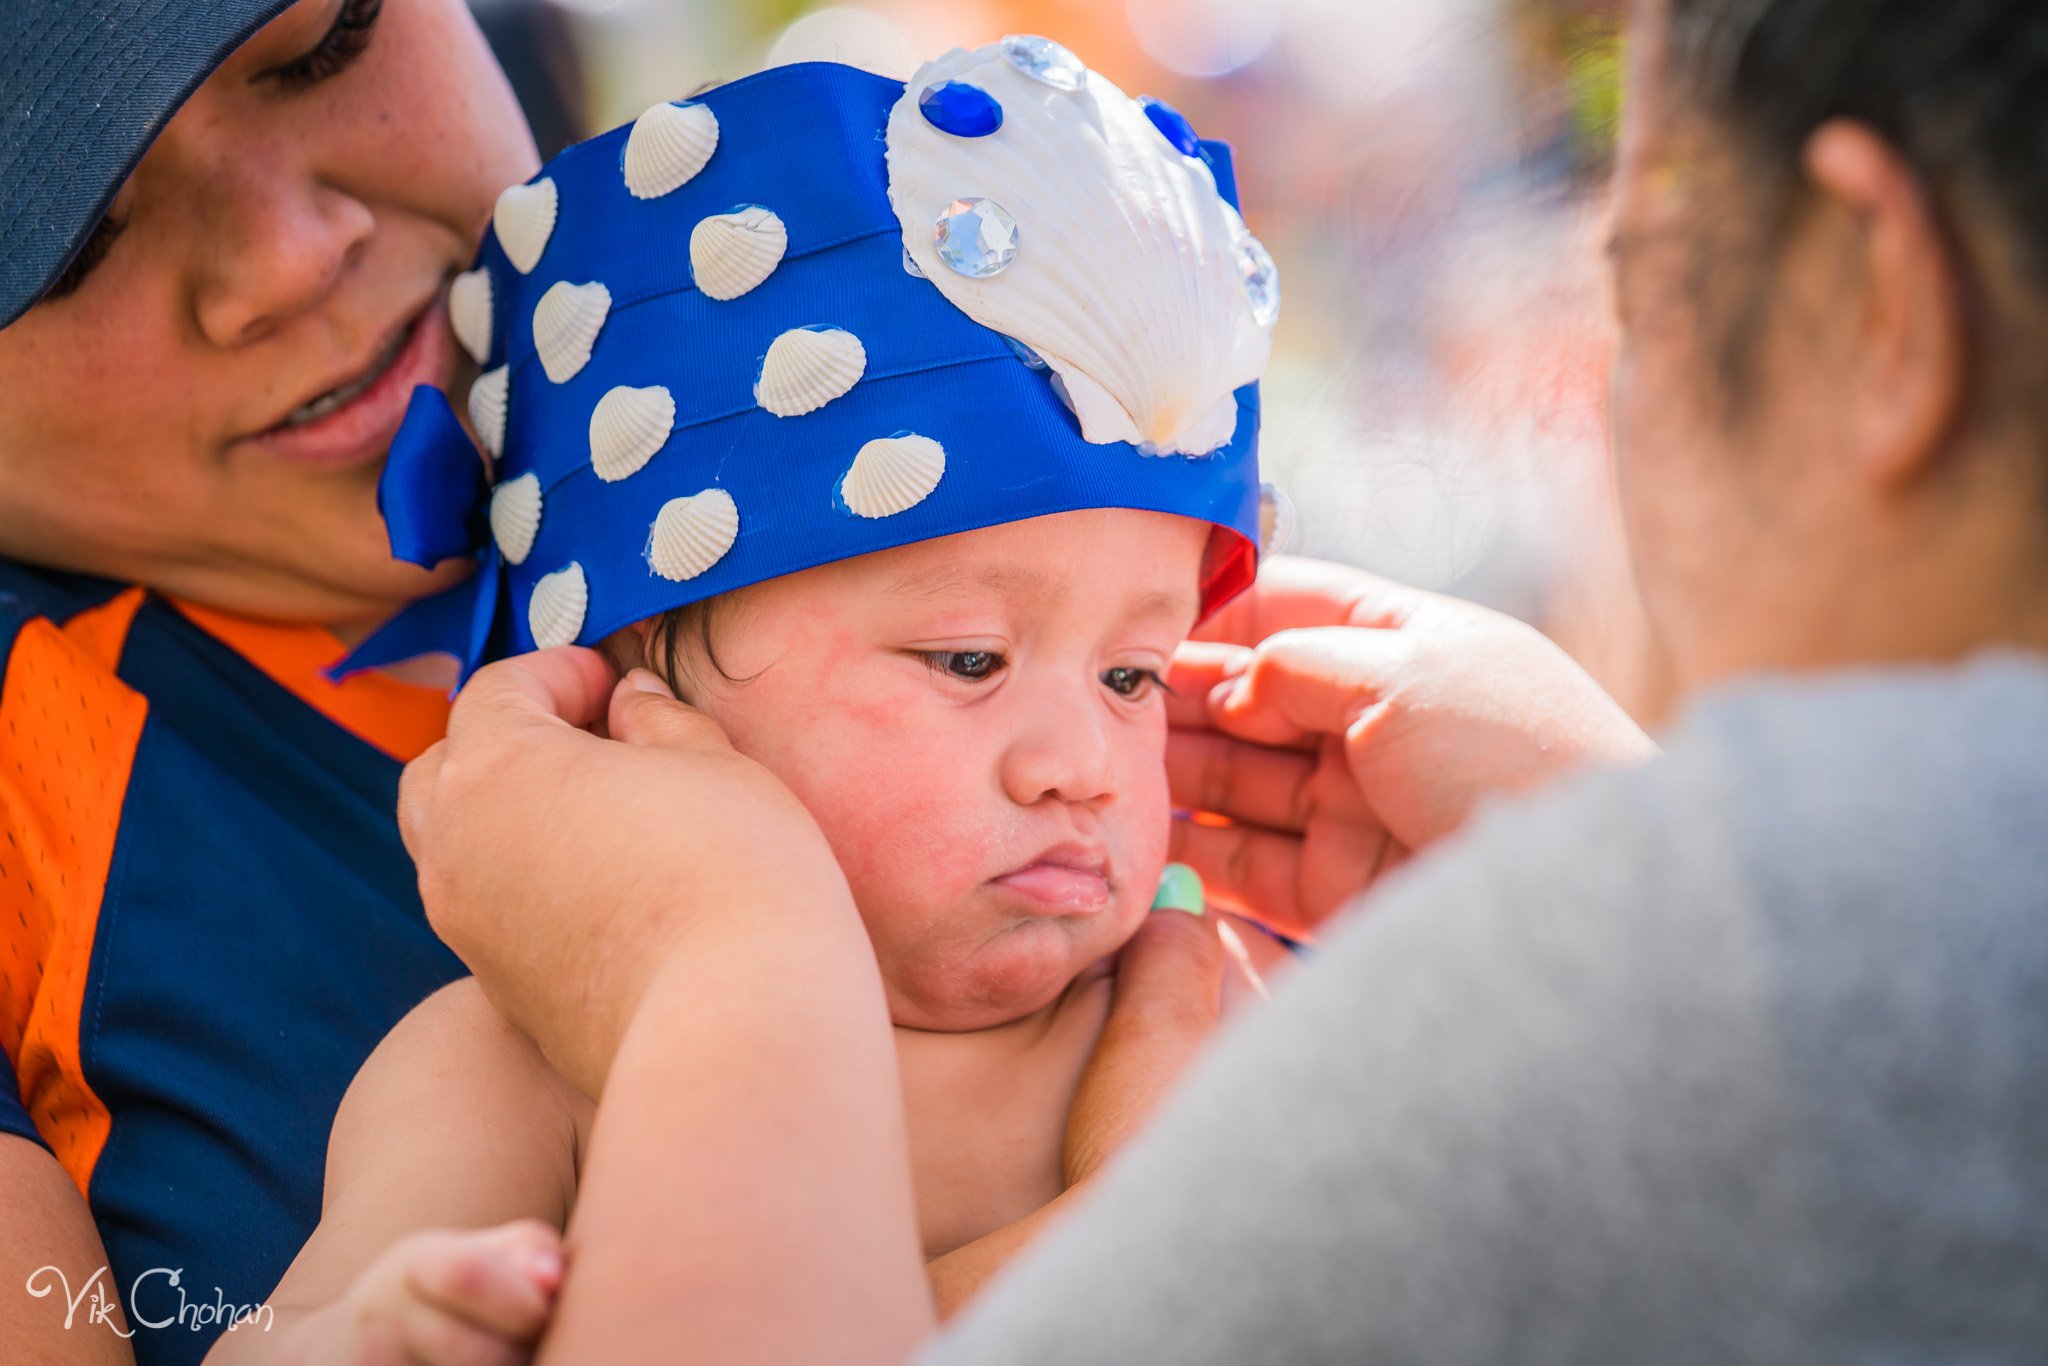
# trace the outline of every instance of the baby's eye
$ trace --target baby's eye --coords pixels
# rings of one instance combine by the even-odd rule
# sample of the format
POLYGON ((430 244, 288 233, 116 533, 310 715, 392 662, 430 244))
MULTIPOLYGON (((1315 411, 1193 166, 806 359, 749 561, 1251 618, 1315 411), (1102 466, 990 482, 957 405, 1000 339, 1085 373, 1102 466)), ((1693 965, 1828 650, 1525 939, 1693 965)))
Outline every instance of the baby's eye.
POLYGON ((984 651, 933 651, 920 653, 926 664, 936 672, 967 681, 983 681, 991 677, 1005 665, 1004 657, 997 653, 984 651))
POLYGON ((1150 669, 1127 667, 1114 667, 1101 674, 1101 681, 1121 698, 1134 699, 1144 696, 1154 686, 1165 688, 1164 681, 1156 671, 1150 669))

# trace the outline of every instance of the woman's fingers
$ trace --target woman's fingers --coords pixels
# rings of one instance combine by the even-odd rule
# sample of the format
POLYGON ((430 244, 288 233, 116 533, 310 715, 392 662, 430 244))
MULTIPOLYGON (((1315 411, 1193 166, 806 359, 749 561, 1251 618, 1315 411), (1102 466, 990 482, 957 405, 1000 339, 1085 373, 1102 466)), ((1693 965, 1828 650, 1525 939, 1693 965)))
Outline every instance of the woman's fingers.
POLYGON ((1209 712, 1209 696, 1220 684, 1238 676, 1250 665, 1253 651, 1243 646, 1210 642, 1187 641, 1176 649, 1166 676, 1168 723, 1175 729, 1207 730, 1214 728, 1209 712))
POLYGON ((564 724, 581 729, 604 717, 617 675, 601 654, 587 648, 564 646, 504 659, 483 667, 470 679, 450 717, 449 739, 458 740, 470 729, 499 732, 506 723, 564 724))
POLYGON ((1243 742, 1214 732, 1170 731, 1166 754, 1170 795, 1176 807, 1221 815, 1237 821, 1299 834, 1314 806, 1310 781, 1319 767, 1316 754, 1243 742))
POLYGON ((631 670, 612 690, 607 720, 610 739, 645 748, 693 748, 707 746, 730 749, 729 739, 717 724, 701 712, 676 698, 659 677, 643 667, 631 670))
POLYGON ((1219 1017, 1225 959, 1211 919, 1168 908, 1153 912, 1119 954, 1112 1007, 1095 1052, 1081 1080, 1069 1116, 1065 1154, 1066 1184, 1072 1186, 1095 1173, 1144 1123, 1212 1033, 1219 1017))
POLYGON ((1337 625, 1392 627, 1402 624, 1431 596, 1357 569, 1312 559, 1277 555, 1263 562, 1254 585, 1194 631, 1194 639, 1253 646, 1278 631, 1337 625))
POLYGON ((1300 892, 1304 842, 1301 836, 1245 824, 1222 826, 1175 819, 1170 831, 1170 857, 1195 869, 1210 892, 1243 907, 1281 933, 1304 937, 1312 927, 1302 910, 1300 892))
POLYGON ((1398 631, 1344 627, 1289 629, 1265 641, 1255 652, 1249 668, 1238 678, 1218 685, 1211 697, 1212 724, 1235 737, 1270 745, 1298 744, 1309 738, 1341 737, 1378 702, 1411 656, 1411 643, 1398 631))

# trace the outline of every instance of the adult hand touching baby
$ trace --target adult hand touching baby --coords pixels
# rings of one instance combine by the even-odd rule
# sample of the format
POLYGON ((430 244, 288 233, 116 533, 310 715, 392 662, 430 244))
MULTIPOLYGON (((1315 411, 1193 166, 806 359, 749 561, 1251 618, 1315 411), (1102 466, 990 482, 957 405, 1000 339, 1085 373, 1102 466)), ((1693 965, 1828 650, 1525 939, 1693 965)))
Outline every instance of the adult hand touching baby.
POLYGON ((1263 564, 1256 585, 1203 626, 1175 657, 1168 764, 1176 805, 1227 819, 1227 824, 1197 816, 1175 823, 1173 856, 1195 867, 1213 889, 1287 932, 1303 935, 1414 851, 1454 831, 1488 795, 1526 791, 1581 763, 1633 765, 1658 753, 1646 734, 1560 648, 1523 622, 1461 600, 1408 588, 1351 568, 1281 556, 1263 564))
POLYGON ((400 788, 400 823, 432 925, 473 971, 495 1005, 578 1087, 596 1096, 616 1046, 653 974, 705 918, 819 916, 859 928, 845 880, 813 818, 778 779, 734 749, 716 723, 679 701, 644 669, 621 681, 594 650, 563 648, 508 659, 479 670, 454 706, 446 738, 407 767, 400 788))

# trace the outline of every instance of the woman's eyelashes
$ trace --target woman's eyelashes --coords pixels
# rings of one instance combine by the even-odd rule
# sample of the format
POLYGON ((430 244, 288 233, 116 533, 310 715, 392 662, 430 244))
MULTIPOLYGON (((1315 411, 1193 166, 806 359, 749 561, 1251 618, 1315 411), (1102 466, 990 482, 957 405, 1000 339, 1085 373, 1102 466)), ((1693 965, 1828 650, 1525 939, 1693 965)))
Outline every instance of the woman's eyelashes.
POLYGON ((70 264, 42 297, 43 302, 59 299, 74 293, 94 269, 105 257, 116 239, 126 227, 126 219, 116 219, 110 212, 101 218, 70 264))
MULTIPOLYGON (((256 80, 271 81, 290 91, 305 90, 342 72, 367 50, 381 14, 383 0, 344 0, 332 25, 314 48, 290 62, 262 73, 256 80)), ((74 258, 39 302, 55 301, 75 293, 106 256, 127 225, 126 217, 117 219, 111 211, 102 216, 74 258)))
MULTIPOLYGON (((1008 658, 999 652, 984 650, 957 650, 953 651, 915 651, 916 656, 933 672, 952 680, 975 684, 991 681, 1009 665, 1008 658)), ((1102 685, 1118 698, 1128 701, 1142 700, 1155 689, 1171 693, 1161 674, 1154 668, 1134 666, 1117 666, 1104 670, 1098 677, 1102 685)))
POLYGON ((368 48, 381 13, 383 0, 344 0, 333 24, 314 48, 290 62, 266 72, 259 79, 270 80, 289 90, 303 90, 337 75, 355 61, 368 48))

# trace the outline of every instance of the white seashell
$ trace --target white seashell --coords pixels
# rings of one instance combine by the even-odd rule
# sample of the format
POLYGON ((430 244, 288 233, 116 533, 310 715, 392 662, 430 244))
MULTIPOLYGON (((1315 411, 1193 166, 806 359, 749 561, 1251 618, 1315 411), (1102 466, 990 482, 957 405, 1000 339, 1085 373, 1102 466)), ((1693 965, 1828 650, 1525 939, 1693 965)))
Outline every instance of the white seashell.
POLYGON ((512 565, 523 563, 531 551, 539 530, 543 504, 542 490, 537 475, 530 472, 499 484, 491 493, 488 516, 493 537, 504 559, 512 565))
POLYGON ((787 248, 787 231, 781 219, 770 210, 755 205, 702 219, 693 230, 690 247, 693 274, 699 290, 709 298, 724 301, 739 298, 767 279, 779 264, 787 248))
POLYGON ((675 498, 663 505, 652 526, 648 552, 649 564, 655 573, 669 580, 684 581, 697 577, 721 560, 736 540, 740 521, 737 507, 729 493, 714 486, 691 496, 675 498))
POLYGON ((719 124, 713 111, 701 104, 661 103, 650 108, 636 120, 624 149, 623 176, 630 193, 636 198, 649 199, 666 195, 689 181, 705 166, 719 143, 719 124))
POLYGON ((482 374, 472 385, 468 398, 468 409, 475 432, 489 454, 494 458, 502 456, 507 424, 509 389, 509 366, 500 366, 482 374))
POLYGON ((665 444, 672 432, 677 407, 669 389, 659 386, 640 388, 619 385, 606 393, 593 410, 589 430, 593 469, 601 481, 617 482, 639 471, 665 444))
POLYGON ((611 296, 604 284, 593 282, 579 285, 560 280, 549 288, 535 307, 533 322, 534 345, 549 380, 560 384, 575 376, 587 362, 611 307, 611 296))
POLYGON ((588 584, 580 564, 572 562, 563 568, 542 577, 535 585, 528 604, 528 627, 537 648, 545 649, 574 643, 581 631, 588 606, 588 584))
POLYGON ((1078 89, 1053 96, 994 45, 950 54, 918 71, 892 111, 887 132, 889 191, 909 255, 938 290, 972 319, 1030 348, 1063 380, 1087 441, 1147 445, 1162 453, 1202 455, 1229 441, 1237 423, 1233 391, 1260 377, 1270 352, 1270 329, 1255 315, 1240 254, 1242 223, 1216 191, 1213 176, 1162 138, 1140 105, 1095 72, 1078 89), (965 195, 999 202, 1019 225, 1019 250, 1003 272, 974 279, 942 264, 933 227, 949 204, 965 195), (918 110, 921 91, 949 80, 967 81, 996 98, 1006 113, 1001 136, 966 140, 939 131, 918 110))
POLYGON ((840 482, 840 497, 850 512, 865 518, 883 518, 906 510, 925 500, 939 484, 945 470, 945 451, 937 441, 910 433, 870 441, 863 446, 840 482))
POLYGON ((553 181, 545 178, 530 185, 515 185, 505 190, 497 200, 493 220, 499 243, 512 265, 522 274, 530 273, 538 263, 548 243, 557 220, 559 196, 553 181))
POLYGON ((866 371, 866 351, 858 337, 842 329, 797 328, 782 333, 769 347, 754 393, 761 407, 780 417, 794 417, 813 412, 853 389, 866 371))
POLYGON ((482 267, 456 276, 451 285, 449 297, 449 311, 452 330, 464 349, 480 364, 487 364, 491 349, 493 318, 493 286, 488 270, 482 267))

